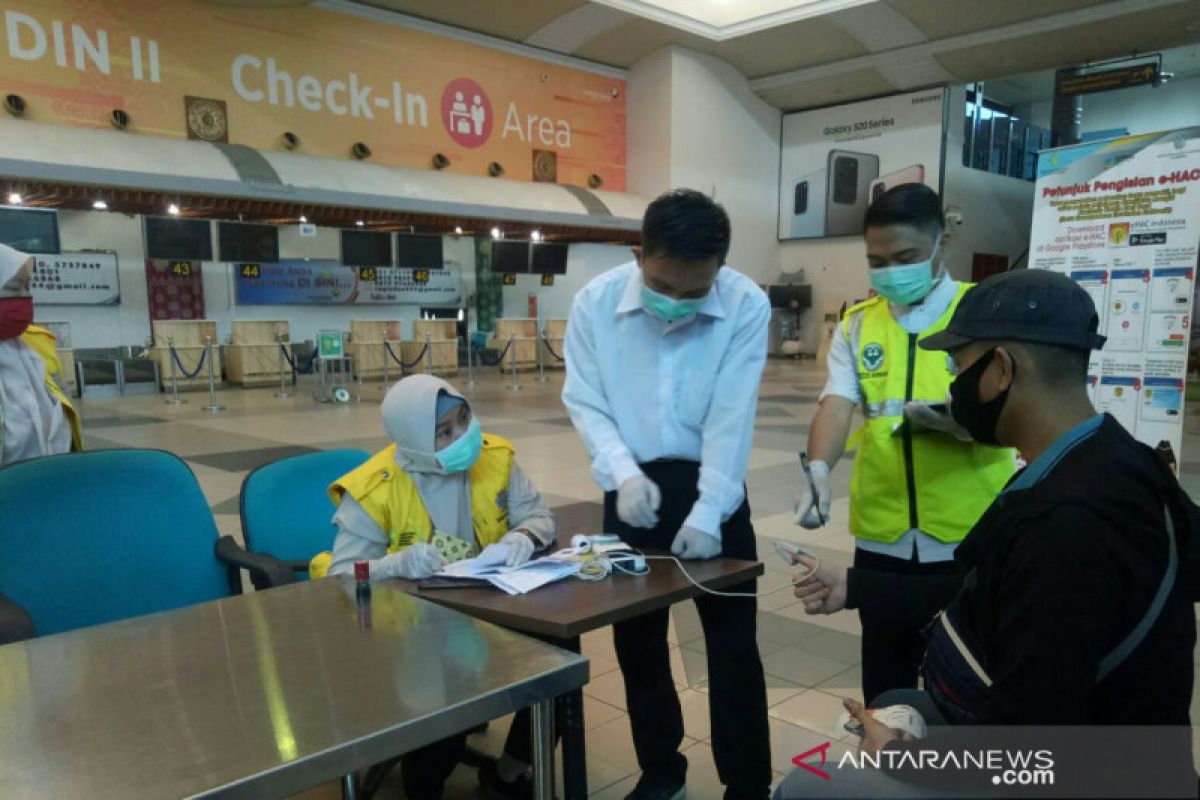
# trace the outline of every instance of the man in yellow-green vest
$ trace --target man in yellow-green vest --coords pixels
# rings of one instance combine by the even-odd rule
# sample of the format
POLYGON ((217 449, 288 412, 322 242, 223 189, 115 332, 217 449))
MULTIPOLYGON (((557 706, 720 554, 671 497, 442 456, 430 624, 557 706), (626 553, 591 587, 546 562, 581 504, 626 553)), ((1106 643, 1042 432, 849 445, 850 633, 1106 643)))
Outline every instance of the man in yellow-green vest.
MULTIPOLYGON (((834 335, 828 359, 828 380, 810 428, 807 455, 809 460, 796 509, 796 522, 807 529, 822 527, 830 518, 832 493, 829 473, 847 448, 854 409, 860 407, 865 421, 853 438, 859 445, 850 480, 849 530, 856 540, 854 567, 897 574, 897 591, 903 591, 904 576, 953 573, 953 551, 1016 470, 1012 451, 978 445, 954 422, 945 405, 954 370, 945 354, 918 349, 916 340, 944 328, 969 285, 956 282, 945 271, 946 234, 940 197, 924 184, 902 184, 883 193, 871 205, 865 218, 865 237, 871 284, 878 296, 848 309, 834 335)), ((924 647, 920 630, 887 617, 886 611, 861 611, 863 691, 868 702, 886 690, 915 686, 924 647)))

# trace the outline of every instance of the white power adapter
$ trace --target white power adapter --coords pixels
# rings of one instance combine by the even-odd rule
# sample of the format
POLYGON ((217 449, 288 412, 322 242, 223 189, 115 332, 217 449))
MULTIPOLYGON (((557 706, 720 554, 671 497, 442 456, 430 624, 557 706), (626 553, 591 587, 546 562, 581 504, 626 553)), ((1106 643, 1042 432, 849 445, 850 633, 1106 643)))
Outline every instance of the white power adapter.
POLYGON ((633 553, 627 554, 623 553, 615 554, 608 555, 608 559, 612 564, 614 569, 630 574, 641 574, 648 571, 646 560, 643 555, 633 553))

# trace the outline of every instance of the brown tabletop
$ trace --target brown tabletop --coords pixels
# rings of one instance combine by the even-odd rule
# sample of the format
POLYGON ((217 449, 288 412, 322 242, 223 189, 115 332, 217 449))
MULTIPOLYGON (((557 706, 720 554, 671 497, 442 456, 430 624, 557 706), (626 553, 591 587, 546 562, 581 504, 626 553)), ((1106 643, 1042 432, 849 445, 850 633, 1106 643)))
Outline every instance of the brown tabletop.
MULTIPOLYGON (((636 576, 617 573, 601 581, 592 582, 571 578, 545 586, 523 595, 509 595, 494 587, 481 588, 419 589, 414 582, 399 579, 386 582, 420 597, 513 630, 562 640, 697 596, 702 591, 688 581, 675 563, 651 559, 649 574, 636 576)), ((762 562, 723 558, 703 561, 690 560, 682 562, 695 580, 708 588, 719 590, 748 581, 764 573, 762 562)), ((568 535, 561 534, 556 549, 570 546, 568 535)), ((648 550, 649 555, 664 555, 648 550)))

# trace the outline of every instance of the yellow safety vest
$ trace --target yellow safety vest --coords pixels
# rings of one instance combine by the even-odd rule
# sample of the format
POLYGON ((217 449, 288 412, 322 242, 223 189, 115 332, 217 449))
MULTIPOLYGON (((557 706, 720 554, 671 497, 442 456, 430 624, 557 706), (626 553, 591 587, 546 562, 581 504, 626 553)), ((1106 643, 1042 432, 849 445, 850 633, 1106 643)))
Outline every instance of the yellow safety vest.
POLYGON ((1013 450, 962 442, 944 433, 913 431, 909 425, 898 431, 906 401, 944 403, 953 375, 947 353, 917 348, 918 339, 944 329, 970 284, 962 284, 951 307, 930 327, 919 334, 909 334, 894 320, 885 297, 874 297, 847 310, 842 325, 846 342, 852 342, 851 328, 860 325, 855 364, 863 395, 864 428, 857 434, 861 443, 854 464, 851 481, 850 533, 864 540, 893 543, 910 529, 920 529, 943 543, 960 542, 1016 471, 1013 450))
MULTIPOLYGON (((433 523, 411 478, 395 463, 395 444, 376 454, 362 465, 333 483, 328 490, 334 505, 340 505, 343 495, 349 494, 389 536, 388 553, 396 552, 417 542, 428 542, 433 534, 433 523)), ((480 548, 498 542, 509 530, 507 494, 515 450, 510 440, 484 433, 480 457, 469 472, 471 489, 472 519, 475 537, 480 548)), ((324 552, 311 559, 309 573, 311 578, 325 577, 331 562, 331 554, 324 552)))
MULTIPOLYGON (((31 324, 21 336, 22 341, 41 359, 45 366, 45 385, 48 392, 59 400, 64 414, 70 426, 72 435, 72 451, 83 451, 80 419, 78 413, 54 378, 55 374, 61 373, 61 366, 55 346, 55 336, 48 330, 31 324)), ((0 406, 0 444, 3 438, 3 408, 0 406)))

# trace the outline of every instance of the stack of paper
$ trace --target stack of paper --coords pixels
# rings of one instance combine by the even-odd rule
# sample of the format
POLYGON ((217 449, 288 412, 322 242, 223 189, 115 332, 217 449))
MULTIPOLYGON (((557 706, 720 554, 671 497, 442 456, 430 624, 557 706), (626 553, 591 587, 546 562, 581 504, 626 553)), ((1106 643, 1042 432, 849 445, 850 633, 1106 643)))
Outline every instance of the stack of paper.
POLYGON ((509 594, 523 594, 545 585, 571 576, 577 573, 580 567, 579 562, 555 556, 550 556, 532 560, 519 567, 507 567, 508 549, 506 545, 493 544, 488 546, 478 557, 455 562, 443 568, 437 575, 458 578, 473 578, 488 582, 509 594))

